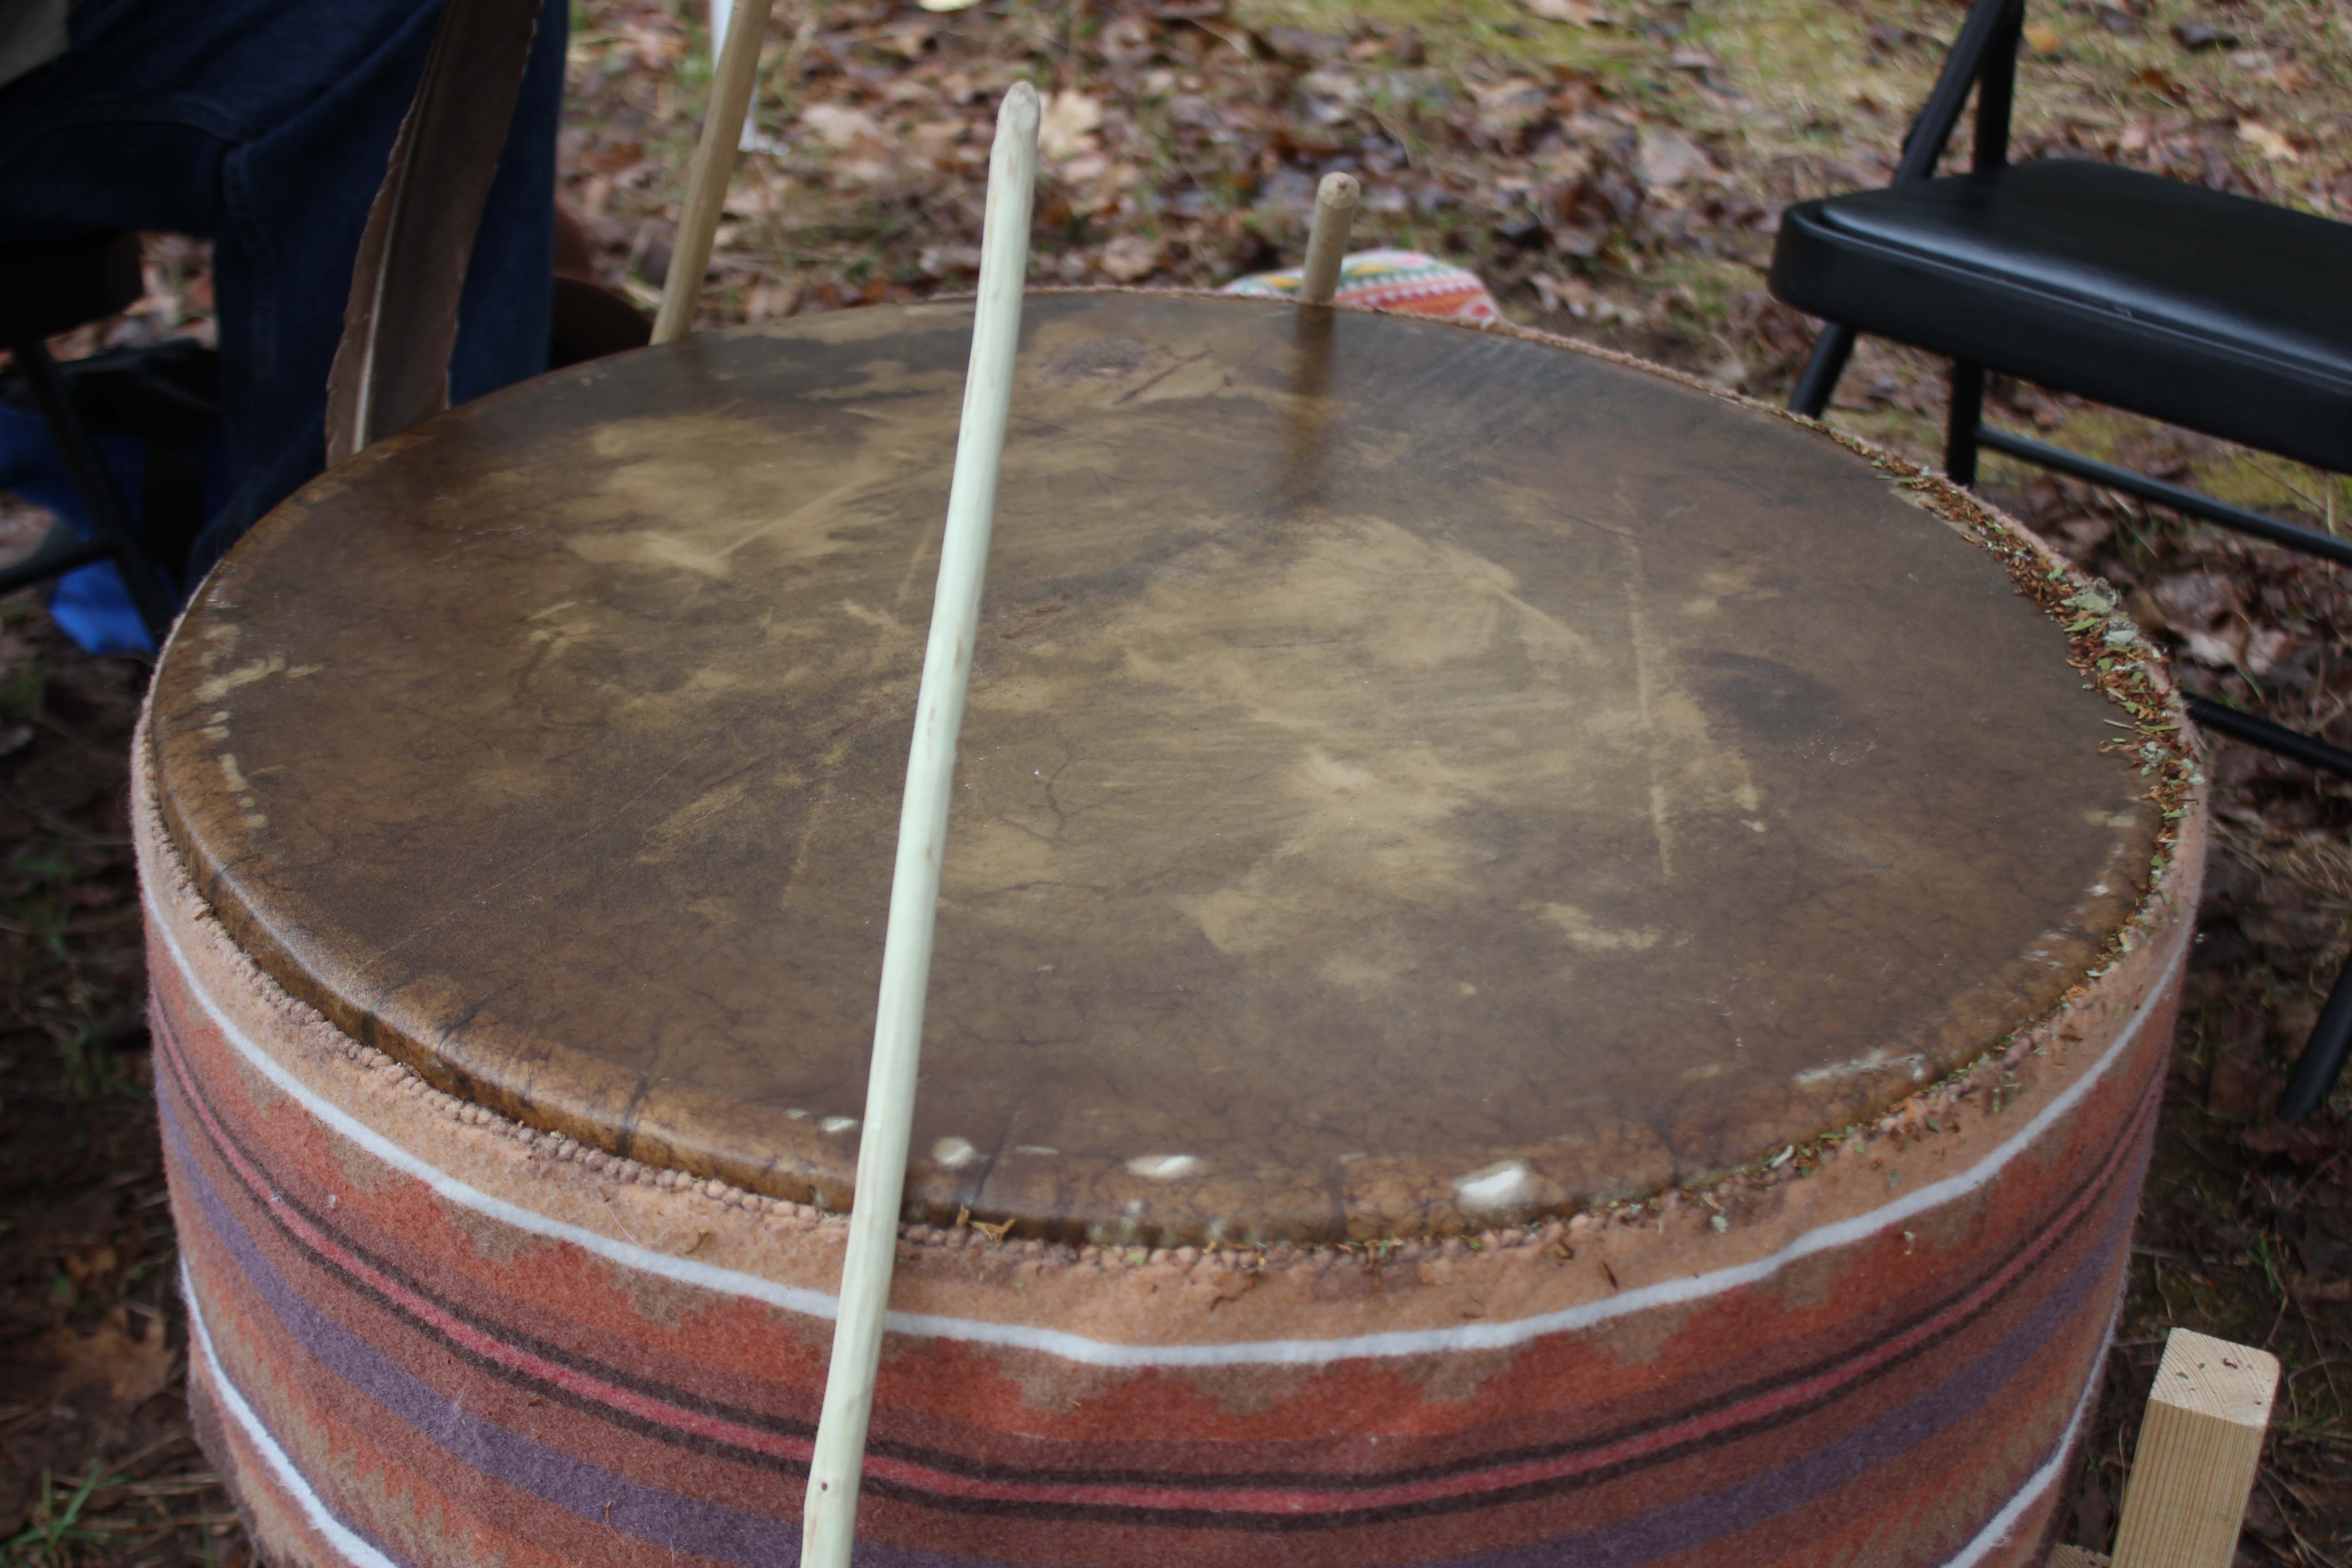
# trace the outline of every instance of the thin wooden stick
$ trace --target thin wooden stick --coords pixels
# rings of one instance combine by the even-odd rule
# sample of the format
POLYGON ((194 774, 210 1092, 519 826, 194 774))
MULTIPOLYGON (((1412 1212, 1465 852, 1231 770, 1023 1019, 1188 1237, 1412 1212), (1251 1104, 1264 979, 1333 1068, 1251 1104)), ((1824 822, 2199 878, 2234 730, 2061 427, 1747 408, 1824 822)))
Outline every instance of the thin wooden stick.
MULTIPOLYGON (((729 34, 733 5, 732 0, 710 0, 707 8, 710 32, 714 39, 714 50, 722 47, 729 34)), ((753 151, 759 142, 759 136, 747 114, 738 142, 738 152, 753 151)), ((811 5, 804 7, 804 20, 814 16, 814 6, 811 5)))
POLYGON ((1302 299, 1310 303, 1329 304, 1335 296, 1355 208, 1360 198, 1360 185, 1355 177, 1345 174, 1326 174, 1320 183, 1302 279, 1302 299))
POLYGON ((651 342, 663 344, 684 335, 688 329, 709 261, 754 84, 772 0, 737 0, 715 68, 710 100, 700 139, 688 169, 688 186, 651 342))
POLYGON ((932 617, 918 700, 887 921, 875 1039, 838 1313, 805 1504, 802 1568, 847 1568, 902 1200, 957 740, 965 702, 1012 384, 1026 270, 1039 115, 1035 90, 1024 82, 1008 90, 1000 110, 987 190, 977 306, 932 617))

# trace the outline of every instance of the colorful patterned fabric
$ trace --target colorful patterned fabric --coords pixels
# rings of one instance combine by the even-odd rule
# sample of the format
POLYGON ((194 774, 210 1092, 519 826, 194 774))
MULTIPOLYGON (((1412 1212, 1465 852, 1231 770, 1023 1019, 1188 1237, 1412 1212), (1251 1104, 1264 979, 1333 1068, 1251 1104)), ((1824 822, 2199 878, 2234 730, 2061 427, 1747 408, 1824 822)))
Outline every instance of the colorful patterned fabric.
MULTIPOLYGON (((1377 249, 1349 255, 1343 259, 1335 303, 1484 325, 1502 319, 1492 294, 1475 274, 1413 251, 1377 249)), ((1223 287, 1221 293, 1297 299, 1303 281, 1300 269, 1291 268, 1244 277, 1223 287)))
MULTIPOLYGON (((2018 1568, 2038 1562, 2104 1353, 2163 1078, 2200 846, 2185 842, 2159 892, 2176 913, 2046 1027, 2021 1035, 1977 1086, 1936 1090, 1885 1129, 1713 1215, 1696 1203, 1393 1249, 1129 1253, 910 1228, 877 1401, 856 1562, 870 1568, 1353 1566, 2018 1568)), ((793 1563, 842 1247, 840 1218, 591 1151, 446 1096, 279 992, 230 941, 181 870, 150 795, 140 805, 162 1115, 192 1324, 192 1391, 203 1438, 271 1563, 425 1568, 793 1563)))

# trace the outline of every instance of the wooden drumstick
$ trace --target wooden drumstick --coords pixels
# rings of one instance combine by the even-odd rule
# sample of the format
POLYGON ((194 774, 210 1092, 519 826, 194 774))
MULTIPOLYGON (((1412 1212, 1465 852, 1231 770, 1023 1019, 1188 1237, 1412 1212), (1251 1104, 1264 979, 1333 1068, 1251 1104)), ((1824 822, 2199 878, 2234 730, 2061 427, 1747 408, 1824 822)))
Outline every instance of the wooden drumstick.
POLYGON ((1360 198, 1360 184, 1355 177, 1342 173, 1325 175, 1320 183, 1302 278, 1302 298, 1307 303, 1329 304, 1335 296, 1349 238, 1353 213, 1360 198))
POLYGON ((1000 110, 987 190, 978 294, 961 417, 899 827, 864 1123, 832 1355, 804 1503, 803 1568, 847 1568, 903 1194, 957 738, 966 699, 1022 313, 1037 150, 1039 103, 1034 88, 1020 82, 1008 90, 1000 110))
POLYGON ((657 344, 673 341, 688 331, 709 258, 757 74, 759 56, 773 0, 740 0, 730 17, 714 71, 710 99, 702 132, 691 162, 677 235, 650 342, 657 344))

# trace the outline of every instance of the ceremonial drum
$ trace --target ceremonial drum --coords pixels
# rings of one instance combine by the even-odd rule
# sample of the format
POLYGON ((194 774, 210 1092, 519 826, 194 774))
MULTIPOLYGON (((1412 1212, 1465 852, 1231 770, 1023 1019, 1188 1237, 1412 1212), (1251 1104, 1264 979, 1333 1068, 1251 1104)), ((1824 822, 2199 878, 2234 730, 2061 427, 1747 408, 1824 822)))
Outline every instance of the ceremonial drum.
MULTIPOLYGON (((866 1464, 857 1560, 878 1568, 2028 1564, 2048 1534, 2117 1302, 2196 893, 2204 809, 2170 686, 2113 603, 1970 497, 1778 412, 1646 366, 1528 335, 1257 300, 1084 292, 1029 300, 946 858, 904 1227, 866 1464)), ((545 377, 385 440, 283 505, 210 578, 163 656, 137 759, 159 1079, 203 1436, 270 1563, 414 1565, 791 1563, 836 1302, 901 790, 969 343, 968 305, 863 310, 686 341, 545 377)))

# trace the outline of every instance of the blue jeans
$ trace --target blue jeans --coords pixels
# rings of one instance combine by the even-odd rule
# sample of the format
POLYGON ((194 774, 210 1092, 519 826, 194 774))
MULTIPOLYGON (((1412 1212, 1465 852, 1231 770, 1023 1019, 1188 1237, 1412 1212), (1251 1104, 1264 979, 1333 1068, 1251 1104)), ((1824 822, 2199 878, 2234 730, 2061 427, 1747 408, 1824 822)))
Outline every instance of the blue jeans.
MULTIPOLYGON (((79 0, 65 55, 0 89, 0 245, 119 230, 168 231, 211 238, 221 358, 222 441, 234 488, 226 506, 196 543, 188 576, 193 583, 258 517, 322 468, 325 393, 361 237, 398 127, 420 80, 440 9, 427 0, 79 0)), ((451 398, 460 402, 544 370, 551 312, 552 201, 568 11, 565 0, 543 0, 526 78, 469 263, 451 374, 451 398)))

